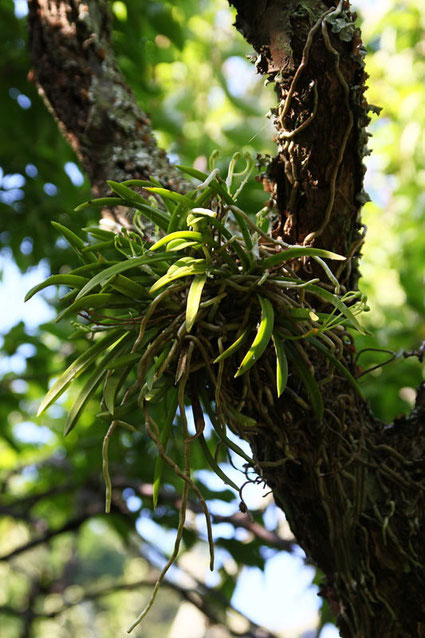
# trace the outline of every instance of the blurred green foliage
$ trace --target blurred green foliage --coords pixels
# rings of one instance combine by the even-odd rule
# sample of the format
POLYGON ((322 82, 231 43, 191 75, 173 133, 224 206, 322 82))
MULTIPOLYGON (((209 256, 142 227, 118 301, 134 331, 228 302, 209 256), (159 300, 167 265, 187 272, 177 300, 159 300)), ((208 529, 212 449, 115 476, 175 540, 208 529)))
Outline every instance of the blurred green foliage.
MULTIPOLYGON (((368 294, 371 310, 366 318, 373 336, 356 340, 359 347, 377 347, 390 349, 398 355, 394 362, 361 378, 375 414, 386 421, 390 421, 398 414, 409 411, 414 401, 416 388, 424 377, 424 369, 415 358, 404 359, 403 352, 417 350, 425 339, 425 237, 422 229, 425 219, 425 17, 418 0, 404 0, 383 4, 375 2, 363 26, 363 34, 368 46, 367 69, 370 76, 369 101, 383 108, 379 119, 373 117, 371 146, 372 154, 368 162, 368 186, 372 201, 365 206, 363 220, 368 228, 363 252, 361 288, 368 294)), ((385 353, 365 352, 358 361, 365 370, 389 358, 385 353)))
MULTIPOLYGON (((173 537, 159 531, 176 529, 178 509, 164 500, 153 513, 150 497, 137 492, 139 485, 151 484, 156 456, 153 445, 142 431, 135 435, 123 434, 110 446, 111 472, 117 486, 111 516, 104 517, 100 454, 103 425, 95 417, 97 406, 94 401, 82 416, 78 432, 62 439, 63 419, 78 391, 74 389, 37 421, 34 417, 41 397, 56 376, 84 349, 84 339, 70 339, 72 328, 66 322, 45 324, 35 331, 22 321, 3 336, 0 390, 0 514, 0 555, 5 555, 34 538, 42 538, 50 531, 66 530, 9 561, 0 563, 0 619, 3 637, 14 638, 31 622, 34 637, 93 635, 113 638, 123 632, 150 593, 146 588, 96 598, 97 590, 152 577, 150 564, 162 564, 158 551, 170 551, 173 537), (55 613, 65 605, 67 609, 60 616, 55 613), (40 616, 24 615, 28 609, 40 616)), ((423 378, 423 368, 415 358, 404 359, 401 351, 416 350, 425 338, 425 236, 422 230, 425 218, 425 14, 418 0, 391 1, 374 4, 363 25, 369 52, 366 65, 371 76, 369 101, 384 107, 380 118, 373 121, 368 186, 373 202, 365 206, 364 217, 368 230, 363 259, 361 287, 369 296, 371 311, 366 319, 372 336, 357 338, 359 348, 381 347, 401 354, 394 362, 362 377, 362 383, 376 415, 386 421, 409 409, 414 399, 414 389, 423 378)), ((114 17, 113 37, 120 64, 143 109, 150 113, 157 138, 173 159, 203 170, 210 152, 220 147, 224 167, 235 150, 272 153, 272 131, 264 115, 273 103, 273 95, 244 57, 251 51, 232 25, 232 16, 224 0, 184 0, 180 3, 122 0, 109 3, 114 17)), ((4 264, 13 259, 23 273, 42 262, 50 272, 65 272, 77 265, 74 255, 53 230, 52 219, 75 230, 96 222, 95 213, 73 213, 74 206, 89 197, 89 186, 69 164, 77 162, 28 78, 25 17, 15 17, 13 0, 0 0, 0 119, 8 125, 0 140, 0 252, 4 264)), ((217 543, 222 549, 216 588, 219 598, 205 590, 203 596, 222 619, 244 563, 261 567, 274 550, 256 538, 247 537, 242 544, 217 531, 217 543)), ((143 626, 143 636, 164 636, 173 619, 160 602, 143 626)), ((232 500, 232 493, 212 485, 204 471, 197 478, 209 502, 232 500)), ((260 188, 246 188, 240 206, 255 213, 265 199, 260 188)), ((197 549, 198 519, 195 515, 184 535, 185 547, 197 549)), ((365 350, 359 361, 365 370, 383 360, 387 355, 365 350)), ((172 497, 180 487, 171 471, 166 470, 165 482, 172 497)), ((162 596, 175 612, 179 599, 165 589, 162 596)), ((258 522, 264 523, 264 507, 253 515, 258 522)), ((197 465, 203 469, 201 454, 197 465)))

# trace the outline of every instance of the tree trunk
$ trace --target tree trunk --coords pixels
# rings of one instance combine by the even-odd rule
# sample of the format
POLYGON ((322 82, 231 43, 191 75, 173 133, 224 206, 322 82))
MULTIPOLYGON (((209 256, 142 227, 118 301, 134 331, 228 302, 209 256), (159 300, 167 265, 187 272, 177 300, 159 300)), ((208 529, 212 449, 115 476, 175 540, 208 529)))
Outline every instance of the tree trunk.
MULTIPOLYGON (((326 576, 321 593, 328 599, 344 637, 388 636, 392 638, 425 635, 425 606, 418 602, 416 592, 424 590, 424 547, 421 539, 424 524, 423 407, 417 406, 410 416, 385 426, 374 419, 365 401, 336 374, 327 382, 327 363, 312 353, 315 376, 321 385, 325 406, 325 417, 319 425, 308 411, 283 394, 278 405, 270 406, 264 427, 251 440, 263 476, 286 515, 297 540, 326 576)), ((347 255, 347 266, 335 272, 341 285, 354 289, 358 280, 357 262, 363 236, 359 213, 364 200, 362 159, 366 153, 368 106, 364 97, 365 77, 361 37, 347 2, 293 1, 234 2, 237 13, 236 26, 258 52, 257 68, 275 81, 278 104, 275 114, 278 151, 265 176, 281 220, 274 232, 288 241, 323 247, 347 255)), ((347 334, 341 337, 345 363, 355 373, 353 346, 347 334)), ((261 393, 261 383, 253 392, 261 393)))
MULTIPOLYGON (((419 391, 417 405, 410 415, 385 426, 373 417, 366 402, 337 370, 330 374, 328 361, 312 351, 310 359, 326 405, 322 422, 317 421, 295 376, 290 377, 289 388, 279 400, 269 400, 267 365, 254 367, 252 391, 244 409, 262 425, 247 432, 260 474, 273 491, 276 503, 282 508, 300 545, 325 574, 321 592, 329 602, 344 638, 399 637, 425 636, 425 605, 417 593, 424 591, 425 548, 422 538, 425 530, 424 407, 419 391)), ((364 98, 365 77, 361 40, 347 1, 322 0, 233 0, 237 13, 236 26, 258 53, 256 68, 275 82, 278 104, 274 113, 278 151, 265 172, 264 181, 279 219, 272 232, 286 241, 326 248, 347 256, 347 261, 333 270, 343 289, 355 289, 358 281, 358 257, 364 237, 359 215, 364 198, 363 183, 368 105, 364 98)), ((76 150, 96 192, 102 193, 105 180, 152 174, 167 186, 182 186, 154 142, 146 116, 139 111, 132 94, 119 73, 110 46, 107 12, 105 0, 89 1, 30 0, 30 40, 35 79, 69 140, 76 150)), ((334 342, 343 363, 355 374, 355 352, 350 335, 343 330, 334 342)), ((229 370, 228 387, 240 390, 229 370)), ((315 264, 303 264, 306 274, 315 271, 315 264)))

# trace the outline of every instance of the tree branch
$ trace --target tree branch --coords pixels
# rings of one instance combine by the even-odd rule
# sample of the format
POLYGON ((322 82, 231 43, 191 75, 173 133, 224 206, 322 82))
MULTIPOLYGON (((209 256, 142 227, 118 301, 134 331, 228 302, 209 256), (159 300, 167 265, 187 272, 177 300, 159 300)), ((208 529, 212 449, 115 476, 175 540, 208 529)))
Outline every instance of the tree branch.
MULTIPOLYGON (((228 523, 235 528, 242 528, 250 532, 260 541, 280 550, 291 552, 296 544, 295 539, 284 539, 274 532, 266 529, 265 527, 251 519, 249 515, 238 511, 230 515, 220 515, 210 510, 211 521, 215 524, 224 523, 228 523)), ((180 496, 165 490, 160 490, 159 498, 162 503, 172 503, 177 509, 180 505, 180 496)), ((148 484, 134 485, 131 486, 144 497, 152 498, 153 492, 153 484, 148 484)), ((193 512, 198 513, 202 513, 202 509, 199 503, 189 499, 188 502, 188 508, 193 512)), ((128 481, 123 484, 126 487, 130 486, 128 481)), ((122 485, 121 480, 118 478, 118 485, 122 485)), ((117 486, 117 481, 114 481, 114 485, 117 486)))
MULTIPOLYGON (((92 517, 103 514, 104 505, 103 501, 97 498, 102 493, 103 487, 99 482, 97 477, 93 477, 92 484, 94 488, 92 492, 95 498, 91 500, 89 507, 81 514, 68 520, 64 525, 57 529, 46 530, 44 534, 32 539, 23 545, 0 557, 0 562, 11 560, 21 554, 49 541, 53 538, 67 532, 76 531, 84 522, 92 517)), ((236 512, 231 515, 222 515, 210 512, 212 522, 216 524, 227 522, 235 528, 242 528, 250 532, 261 542, 280 550, 291 552, 295 544, 295 540, 282 538, 276 533, 267 529, 241 512, 236 512)), ((12 505, 0 507, 0 513, 25 521, 36 526, 39 521, 31 518, 30 510, 36 503, 57 493, 66 492, 71 493, 78 489, 78 486, 68 484, 64 487, 52 488, 42 493, 35 494, 16 501, 12 505)), ((131 487, 142 496, 151 499, 153 494, 153 484, 139 484, 126 477, 118 476, 114 481, 114 489, 112 503, 114 512, 129 514, 121 495, 121 490, 131 487)), ((160 490, 160 498, 163 503, 172 504, 176 509, 180 507, 180 495, 166 490, 160 490)), ((203 512, 198 502, 189 499, 188 508, 195 513, 203 512)))
MULTIPOLYGON (((178 565, 178 569, 185 575, 185 583, 189 579, 194 582, 194 586, 182 585, 176 578, 172 581, 164 579, 163 586, 173 590, 186 601, 192 604, 204 614, 211 624, 222 625, 236 638, 242 637, 251 638, 276 638, 275 634, 261 627, 249 619, 231 605, 225 596, 219 591, 204 584, 184 568, 178 565), (236 631, 224 621, 224 615, 218 612, 228 609, 240 616, 247 622, 249 629, 243 632, 236 631)), ((21 636, 28 636, 34 621, 38 620, 56 618, 71 608, 80 605, 85 602, 92 602, 118 592, 130 591, 144 587, 151 587, 156 584, 157 574, 145 579, 130 583, 121 582, 112 586, 108 586, 85 592, 81 599, 65 602, 61 607, 49 612, 40 611, 36 601, 40 596, 63 592, 71 582, 66 576, 68 563, 64 565, 63 575, 49 582, 49 576, 43 572, 38 579, 31 579, 31 585, 25 609, 21 609, 7 605, 0 606, 0 613, 13 616, 20 617, 23 621, 21 636)), ((152 567, 152 558, 148 552, 143 552, 137 543, 134 553, 137 557, 141 555, 152 567)), ((155 548, 164 563, 166 558, 159 549, 155 548)), ((63 526, 58 532, 71 531, 63 526)))
POLYGON ((171 166, 164 151, 159 149, 152 134, 149 117, 142 112, 131 89, 120 71, 111 46, 111 21, 107 0, 29 0, 29 46, 33 69, 30 73, 30 79, 36 83, 40 94, 54 117, 60 129, 76 153, 91 183, 95 196, 108 192, 107 179, 122 181, 131 177, 145 179, 152 176, 168 187, 183 191, 188 186, 179 171, 171 166))
MULTIPOLYGON (((162 586, 176 592, 184 600, 192 604, 208 618, 209 623, 213 625, 223 625, 234 638, 277 638, 275 634, 251 621, 231 605, 227 607, 246 620, 250 627, 248 631, 240 632, 233 629, 224 623, 212 606, 208 604, 207 597, 210 596, 214 598, 216 593, 213 589, 202 584, 203 595, 195 588, 186 587, 175 582, 164 579, 162 586)), ((31 609, 24 610, 7 605, 0 606, 0 613, 22 618, 23 612, 32 622, 36 619, 51 619, 56 618, 68 610, 85 602, 93 602, 104 597, 120 592, 131 591, 145 587, 151 587, 155 585, 156 577, 141 580, 130 583, 120 583, 113 586, 101 588, 96 591, 85 593, 81 600, 66 602, 62 607, 50 612, 35 611, 31 609)))
POLYGON ((75 532, 86 521, 93 517, 103 513, 103 503, 91 503, 89 507, 81 514, 68 520, 64 525, 56 529, 49 529, 42 535, 31 540, 8 553, 0 556, 0 562, 9 561, 17 556, 42 544, 45 544, 55 537, 68 532, 75 532))

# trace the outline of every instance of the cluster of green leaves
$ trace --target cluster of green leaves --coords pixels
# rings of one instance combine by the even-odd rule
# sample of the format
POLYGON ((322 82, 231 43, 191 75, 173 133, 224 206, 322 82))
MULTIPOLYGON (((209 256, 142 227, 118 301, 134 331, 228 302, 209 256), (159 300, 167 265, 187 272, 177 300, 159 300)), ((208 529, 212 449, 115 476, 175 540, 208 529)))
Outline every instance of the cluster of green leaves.
MULTIPOLYGON (((264 135, 264 115, 274 98, 263 91, 261 77, 256 79, 245 56, 251 49, 232 26, 232 16, 226 0, 185 0, 179 3, 151 0, 126 0, 110 3, 113 15, 112 35, 117 58, 143 109, 150 114, 156 136, 163 148, 177 155, 182 163, 202 165, 203 158, 219 145, 224 151, 223 166, 234 149, 248 144, 253 153, 272 151, 271 135, 264 135), (248 74, 234 91, 233 63, 248 74)), ((98 221, 98 209, 86 209, 82 215, 72 214, 73 207, 90 196, 88 183, 78 187, 64 170, 66 162, 78 162, 37 92, 37 87, 28 80, 29 62, 26 43, 28 29, 25 18, 14 15, 17 8, 22 12, 24 3, 0 0, 0 67, 4 89, 0 102, 0 112, 8 125, 8 133, 0 139, 0 213, 4 223, 0 230, 1 267, 11 258, 23 273, 42 262, 44 271, 32 271, 32 278, 48 276, 44 272, 69 272, 78 266, 78 258, 63 238, 52 231, 51 219, 79 234, 82 225, 95 226, 98 221), (19 175, 23 186, 12 190, 3 176, 19 175), (29 98, 23 108, 17 95, 29 98), (46 194, 46 183, 53 184, 53 188, 46 194)), ((11 468, 19 468, 8 488, 10 501, 44 491, 69 481, 78 486, 61 501, 50 498, 50 506, 43 507, 43 524, 54 529, 59 520, 78 518, 84 482, 91 484, 99 472, 99 450, 93 443, 103 435, 104 421, 96 419, 96 399, 87 402, 79 421, 80 441, 73 432, 63 441, 63 423, 88 375, 81 374, 54 407, 35 420, 38 403, 56 377, 88 348, 84 332, 74 332, 71 323, 52 321, 34 329, 42 299, 54 305, 53 289, 28 304, 25 318, 7 334, 2 336, 0 399, 1 424, 0 463, 6 476, 11 468), (44 473, 40 464, 52 457, 48 472, 44 473)), ((87 618, 85 604, 61 615, 65 619, 38 620, 32 630, 38 635, 50 630, 65 636, 90 631, 101 618, 108 618, 98 630, 103 636, 119 634, 116 624, 126 594, 114 594, 109 612, 104 598, 87 618)), ((111 471, 120 468, 124 476, 140 484, 149 483, 154 472, 155 458, 149 438, 121 431, 109 451, 111 471)), ((248 544, 235 543, 226 547, 236 562, 264 567, 263 545, 254 536, 248 544)), ((110 515, 104 524, 125 544, 133 531, 137 536, 135 516, 119 517, 110 515), (123 528, 128 534, 121 539, 123 528)), ((179 519, 172 503, 157 508, 150 516, 161 529, 175 528, 179 519)), ((31 576, 23 577, 20 596, 8 579, 13 569, 4 577, 2 590, 11 591, 11 606, 19 600, 19 609, 26 610, 26 592, 31 586, 31 576)), ((239 200, 253 212, 260 207, 266 195, 249 182, 239 200)), ((231 501, 230 490, 207 491, 206 480, 196 477, 207 499, 231 501)), ((17 527, 23 532, 23 519, 19 516, 0 531, 3 539, 12 538, 18 543, 17 527)), ((195 472, 206 468, 201 448, 192 448, 192 465, 195 472)), ((178 489, 179 481, 169 467, 164 469, 163 481, 171 489, 178 489)), ((195 544, 195 534, 187 526, 183 532, 186 549, 195 544)), ((9 634, 5 624, 8 618, 2 614, 1 622, 8 637, 20 631, 18 619, 9 634)), ((168 447, 177 457, 181 451, 178 440, 170 439, 168 447)), ((38 520, 40 509, 27 507, 28 520, 38 520)), ((54 557, 46 552, 35 562, 50 565, 54 557)), ((220 573, 233 590, 238 576, 220 573)), ((145 517, 151 503, 144 497, 142 510, 145 517)), ((22 569, 30 564, 28 552, 23 554, 22 569)), ((28 535, 39 532, 25 523, 28 535)), ((69 552, 57 552, 65 563, 69 552)), ((53 549, 60 541, 60 536, 49 543, 53 549)), ((99 545, 104 541, 103 533, 96 538, 99 545)), ((103 561, 106 579, 109 561, 103 561)), ((265 524, 260 513, 255 521, 265 524)), ((225 596, 230 598, 232 592, 226 587, 225 596)), ((220 546, 220 530, 215 544, 220 546)), ((80 532, 75 528, 75 543, 80 532)), ((90 589, 89 578, 83 585, 90 589)))
POLYGON ((53 384, 39 408, 39 415, 58 399, 76 378, 88 371, 88 378, 68 414, 64 434, 73 430, 86 404, 103 382, 100 417, 110 425, 103 446, 104 473, 107 487, 107 512, 110 508, 111 486, 108 469, 109 438, 118 426, 134 431, 142 419, 159 452, 153 479, 156 506, 164 464, 168 463, 186 483, 175 550, 157 585, 176 556, 183 528, 188 487, 194 490, 203 505, 211 544, 212 539, 206 503, 190 476, 190 442, 198 439, 208 464, 224 482, 237 491, 239 487, 223 472, 204 438, 204 411, 210 418, 219 442, 251 464, 251 460, 226 434, 226 427, 243 436, 246 428, 262 427, 254 418, 241 410, 250 403, 249 373, 267 351, 274 352, 276 400, 285 392, 290 368, 304 386, 309 408, 320 422, 323 414, 323 399, 308 352, 315 348, 325 354, 333 368, 341 372, 356 389, 357 383, 341 360, 343 349, 338 350, 338 328, 342 323, 363 331, 355 316, 365 309, 365 298, 359 293, 336 294, 320 284, 318 279, 305 280, 296 272, 302 258, 316 259, 339 292, 338 282, 323 259, 342 260, 340 256, 325 250, 302 246, 290 246, 272 238, 264 210, 259 213, 261 228, 237 205, 237 197, 252 172, 253 162, 248 155, 242 172, 235 169, 241 154, 234 154, 225 181, 213 164, 209 175, 188 167, 179 167, 201 183, 184 196, 151 181, 129 180, 123 183, 108 182, 117 197, 99 198, 77 208, 125 205, 133 209, 134 230, 117 234, 98 228, 86 229, 97 241, 88 244, 64 226, 54 223, 81 259, 83 265, 65 274, 54 275, 28 292, 28 299, 41 289, 54 284, 71 287, 57 320, 78 313, 84 320, 75 327, 90 334, 91 344, 53 384), (166 453, 167 443, 179 415, 182 423, 182 439, 188 447, 184 472, 166 453), (236 398, 222 382, 227 359, 235 366, 234 378, 242 377, 242 392, 236 398), (197 433, 189 436, 185 406, 191 405, 197 433), (157 242, 146 236, 145 220, 156 228, 157 242), (312 299, 324 308, 316 312, 312 299))
MULTIPOLYGON (((132 180, 122 183, 109 182, 110 187, 119 196, 91 200, 77 208, 127 205, 135 210, 134 221, 136 232, 124 232, 120 235, 98 228, 85 229, 99 242, 86 244, 69 229, 54 223, 83 261, 83 265, 66 274, 54 275, 32 289, 26 299, 53 283, 73 288, 63 300, 65 307, 57 319, 82 312, 87 323, 80 327, 87 332, 102 334, 58 380, 47 394, 40 407, 40 414, 65 391, 73 379, 94 365, 95 372, 69 414, 65 434, 73 428, 84 405, 106 374, 104 402, 112 420, 123 416, 133 403, 127 399, 117 412, 117 401, 134 366, 138 364, 139 405, 142 399, 162 398, 173 385, 172 366, 181 356, 181 345, 197 323, 197 338, 209 330, 219 335, 217 352, 207 357, 203 365, 217 364, 234 355, 254 332, 254 339, 236 371, 235 377, 245 374, 263 354, 272 338, 275 347, 277 368, 276 381, 277 397, 284 392, 287 376, 287 358, 300 364, 298 343, 304 340, 323 350, 319 337, 344 322, 363 332, 355 316, 365 308, 365 298, 358 293, 347 293, 342 297, 317 284, 318 278, 305 282, 291 265, 300 258, 311 258, 320 262, 329 276, 334 279, 322 259, 344 259, 338 255, 318 248, 286 245, 274 239, 252 221, 237 205, 237 194, 231 194, 232 178, 250 172, 250 159, 242 173, 234 174, 236 155, 231 163, 227 180, 223 181, 217 168, 208 175, 186 166, 181 169, 202 182, 196 189, 185 195, 168 190, 150 181, 132 180), (161 236, 154 244, 144 238, 142 216, 154 223, 161 236), (317 314, 305 297, 308 293, 333 310, 317 314), (249 310, 238 322, 235 310, 235 295, 249 310), (162 206, 152 196, 150 203, 130 186, 148 191, 162 200, 162 206), (272 301, 278 301, 279 311, 276 321, 272 301), (103 357, 102 366, 95 366, 101 352, 103 357), (218 313, 221 317, 216 326, 212 322, 218 313), (185 314, 181 310, 182 302, 186 304, 185 314), (232 342, 223 350, 225 341, 232 342)), ((299 367, 308 391, 314 387, 313 376, 308 368, 299 367)), ((333 364, 339 365, 327 338, 325 351, 333 364)), ((316 388, 309 394, 317 417, 321 419, 321 409, 313 399, 317 392, 316 388)), ((180 365, 173 373, 177 380, 184 375, 180 365)), ((352 376, 340 365, 352 383, 352 376)), ((208 346, 214 340, 208 337, 208 346)))

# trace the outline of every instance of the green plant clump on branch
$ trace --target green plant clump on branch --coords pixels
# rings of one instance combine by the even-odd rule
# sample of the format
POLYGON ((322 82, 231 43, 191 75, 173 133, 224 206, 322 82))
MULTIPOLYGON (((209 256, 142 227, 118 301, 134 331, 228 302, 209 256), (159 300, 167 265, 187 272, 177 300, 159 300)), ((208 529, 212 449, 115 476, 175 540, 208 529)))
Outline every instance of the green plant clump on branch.
POLYGON ((294 374, 304 388, 303 406, 320 422, 323 415, 322 387, 315 378, 310 353, 315 349, 326 355, 331 369, 343 374, 349 382, 361 391, 344 363, 341 335, 346 325, 363 332, 356 316, 367 308, 361 292, 341 292, 337 280, 324 260, 344 260, 335 253, 313 247, 289 245, 272 236, 266 209, 257 214, 258 226, 237 204, 237 197, 251 173, 253 161, 247 156, 245 169, 237 174, 234 167, 241 154, 234 155, 225 181, 213 165, 209 175, 186 166, 179 169, 202 183, 185 195, 165 189, 154 181, 108 182, 116 197, 102 198, 84 203, 77 210, 88 207, 127 206, 133 210, 133 230, 116 234, 100 228, 84 228, 96 241, 88 244, 62 225, 54 223, 79 256, 83 264, 66 275, 54 275, 28 292, 27 299, 48 285, 65 285, 72 289, 62 300, 65 306, 57 320, 78 314, 81 319, 76 326, 90 337, 90 345, 59 378, 41 402, 39 414, 46 410, 82 373, 90 373, 66 420, 65 435, 73 429, 86 403, 103 383, 100 418, 105 421, 107 429, 103 445, 103 463, 106 486, 106 511, 110 510, 111 484, 108 469, 108 444, 118 426, 134 431, 141 414, 147 433, 159 449, 154 478, 154 503, 156 507, 164 465, 168 463, 184 483, 175 548, 156 585, 151 600, 130 629, 134 628, 153 604, 160 582, 177 556, 182 536, 189 490, 196 492, 205 513, 213 568, 213 544, 207 505, 191 476, 190 448, 196 439, 212 469, 227 484, 238 491, 238 486, 224 474, 217 461, 219 446, 240 455, 248 464, 255 464, 227 435, 227 429, 241 437, 265 426, 254 419, 252 413, 258 402, 251 387, 251 376, 273 378, 274 394, 269 401, 285 401, 289 373, 294 374), (179 421, 185 452, 183 469, 167 453, 167 444, 179 421), (319 263, 329 282, 302 278, 302 264, 307 258, 319 263), (216 433, 217 449, 212 451, 204 435, 206 413, 216 433), (188 405, 192 410, 196 433, 189 434, 186 412, 188 405), (238 380, 231 385, 222 381, 229 369, 238 380), (158 241, 150 238, 154 226, 158 241))

